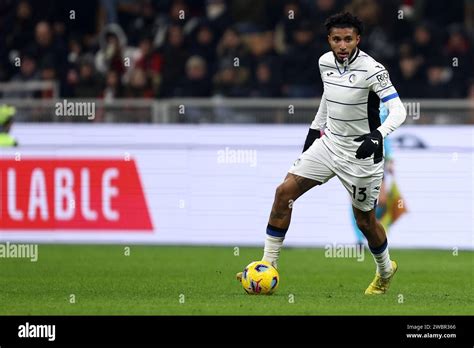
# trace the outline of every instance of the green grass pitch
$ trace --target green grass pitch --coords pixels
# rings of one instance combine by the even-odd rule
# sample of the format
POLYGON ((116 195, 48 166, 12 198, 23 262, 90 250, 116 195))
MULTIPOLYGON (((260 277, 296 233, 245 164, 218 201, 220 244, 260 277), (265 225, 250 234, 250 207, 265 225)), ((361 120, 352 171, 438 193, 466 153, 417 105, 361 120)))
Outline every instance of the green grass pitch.
POLYGON ((452 315, 473 314, 473 251, 460 251, 456 257, 451 250, 391 250, 391 257, 399 262, 399 270, 387 295, 375 297, 364 296, 364 291, 374 276, 375 265, 370 253, 366 252, 364 262, 351 258, 325 258, 323 249, 283 249, 279 264, 280 284, 276 293, 270 296, 248 296, 235 279, 235 273, 243 269, 248 263, 261 257, 262 249, 241 247, 238 256, 234 255, 234 247, 147 246, 130 246, 130 256, 125 256, 125 245, 40 245, 38 262, 32 262, 28 259, 0 259, 0 315, 7 315, 452 315))

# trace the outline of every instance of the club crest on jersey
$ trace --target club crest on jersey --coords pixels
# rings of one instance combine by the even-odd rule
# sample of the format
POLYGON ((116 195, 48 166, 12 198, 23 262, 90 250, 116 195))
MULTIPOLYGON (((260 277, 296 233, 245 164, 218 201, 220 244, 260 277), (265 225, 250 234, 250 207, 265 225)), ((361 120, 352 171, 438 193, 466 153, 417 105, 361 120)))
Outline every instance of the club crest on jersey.
POLYGON ((378 81, 379 81, 381 87, 383 87, 387 86, 389 80, 389 76, 387 72, 385 72, 376 76, 378 81))

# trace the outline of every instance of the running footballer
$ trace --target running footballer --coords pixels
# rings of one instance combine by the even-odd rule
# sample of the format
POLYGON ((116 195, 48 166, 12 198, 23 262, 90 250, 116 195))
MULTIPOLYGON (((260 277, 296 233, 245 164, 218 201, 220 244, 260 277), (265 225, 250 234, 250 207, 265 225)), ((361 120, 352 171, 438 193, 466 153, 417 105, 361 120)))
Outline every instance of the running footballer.
MULTIPOLYGON (((328 40, 331 50, 319 57, 319 68, 324 90, 319 108, 309 130, 304 147, 304 151, 294 163, 283 182, 277 188, 267 227, 263 259, 276 267, 285 236, 290 224, 293 202, 307 191, 316 186, 321 185, 336 176, 350 195, 357 224, 367 240, 376 264, 376 275, 365 291, 366 295, 385 294, 398 267, 396 262, 390 259, 387 237, 383 227, 375 218, 375 209, 383 177, 384 163, 383 139, 401 125, 406 117, 406 111, 402 103, 385 67, 358 48, 362 31, 362 23, 350 13, 340 13, 328 18, 325 24, 328 34, 328 40), (379 115, 379 104, 381 100, 390 113, 382 124, 379 115)), ((241 280, 241 272, 236 275, 241 280)))

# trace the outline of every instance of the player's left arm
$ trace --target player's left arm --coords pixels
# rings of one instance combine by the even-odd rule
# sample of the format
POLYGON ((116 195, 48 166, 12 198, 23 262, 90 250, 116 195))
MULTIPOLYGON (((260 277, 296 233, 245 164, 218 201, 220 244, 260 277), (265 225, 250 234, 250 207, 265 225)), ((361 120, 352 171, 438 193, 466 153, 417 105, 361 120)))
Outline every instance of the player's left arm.
POLYGON ((406 120, 406 111, 404 106, 399 97, 398 93, 392 83, 391 83, 388 71, 380 63, 375 63, 372 70, 369 70, 368 76, 366 79, 368 84, 369 90, 377 94, 380 99, 388 110, 388 115, 384 122, 375 130, 368 134, 366 134, 355 139, 355 141, 362 142, 356 153, 356 158, 362 158, 362 159, 370 157, 381 144, 384 138, 400 126, 406 120))
POLYGON ((384 138, 400 126, 406 120, 406 111, 404 106, 401 101, 397 91, 391 82, 389 74, 385 67, 378 63, 373 66, 372 71, 369 70, 369 75, 367 79, 369 90, 374 91, 388 110, 388 115, 382 124, 377 129, 381 134, 383 138, 384 138))

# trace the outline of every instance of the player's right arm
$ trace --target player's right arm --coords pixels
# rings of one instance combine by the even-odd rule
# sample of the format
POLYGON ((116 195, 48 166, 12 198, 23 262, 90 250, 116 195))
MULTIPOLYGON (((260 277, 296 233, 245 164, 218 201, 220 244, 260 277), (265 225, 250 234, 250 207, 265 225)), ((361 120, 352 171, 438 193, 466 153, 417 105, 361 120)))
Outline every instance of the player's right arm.
POLYGON ((304 152, 312 145, 315 140, 321 137, 324 128, 326 123, 327 113, 327 108, 326 101, 325 97, 323 93, 319 107, 316 115, 309 129, 304 146, 303 151, 304 152))
POLYGON ((327 104, 325 96, 325 93, 323 93, 318 110, 318 111, 310 127, 310 129, 318 130, 322 130, 325 128, 327 120, 327 104))
MULTIPOLYGON (((323 131, 325 127, 327 119, 327 104, 324 92, 323 93, 318 110, 308 132, 303 149, 303 153, 312 145, 315 140, 319 138, 324 134, 323 131)), ((321 76, 322 80, 323 78, 320 65, 322 57, 321 57, 318 64, 320 69, 321 76)))

